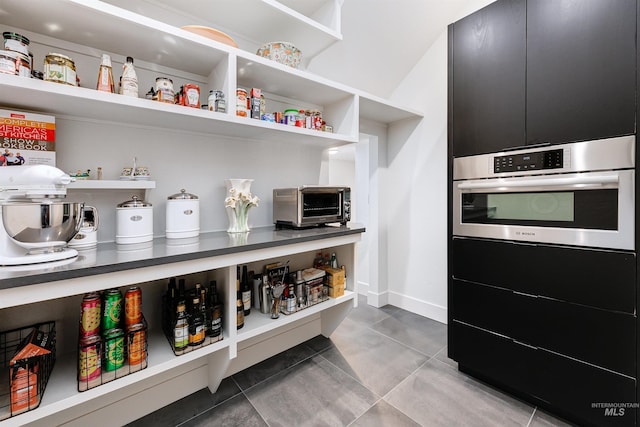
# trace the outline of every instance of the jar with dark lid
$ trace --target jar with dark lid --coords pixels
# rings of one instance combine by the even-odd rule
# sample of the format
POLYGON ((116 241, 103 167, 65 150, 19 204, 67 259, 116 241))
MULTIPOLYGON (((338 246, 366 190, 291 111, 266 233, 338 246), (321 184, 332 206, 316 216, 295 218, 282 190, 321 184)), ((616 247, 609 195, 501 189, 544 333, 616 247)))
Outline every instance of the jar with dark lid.
POLYGON ((187 193, 185 189, 181 189, 180 192, 172 195, 167 198, 166 209, 166 239, 195 237, 199 235, 199 197, 193 194, 187 193))
POLYGON ((30 42, 28 38, 20 34, 13 32, 3 32, 4 44, 4 49, 14 51, 20 53, 24 55, 29 56, 28 46, 30 42))

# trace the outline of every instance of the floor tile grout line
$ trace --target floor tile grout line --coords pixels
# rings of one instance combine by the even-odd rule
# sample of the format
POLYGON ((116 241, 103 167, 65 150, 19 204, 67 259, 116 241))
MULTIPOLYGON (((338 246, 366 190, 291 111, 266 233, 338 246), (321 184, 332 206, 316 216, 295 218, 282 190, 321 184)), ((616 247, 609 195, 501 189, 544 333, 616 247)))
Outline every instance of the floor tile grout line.
POLYGON ((526 427, 530 427, 532 422, 533 422, 534 417, 537 411, 537 407, 534 407, 534 408, 526 427))
POLYGON ((401 341, 384 333, 374 329, 368 326, 365 327, 369 329, 372 331, 393 341, 409 349, 417 352, 429 358, 435 357, 435 356, 445 348, 448 346, 446 345, 442 348, 439 350, 433 355, 428 354, 401 341))

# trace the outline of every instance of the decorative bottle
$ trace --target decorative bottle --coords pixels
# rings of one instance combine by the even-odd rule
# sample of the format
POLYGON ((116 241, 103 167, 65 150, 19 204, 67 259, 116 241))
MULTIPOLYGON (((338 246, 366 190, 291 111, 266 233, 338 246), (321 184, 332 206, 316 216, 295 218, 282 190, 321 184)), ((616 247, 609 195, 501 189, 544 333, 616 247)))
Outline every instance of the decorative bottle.
POLYGON ((97 85, 97 90, 102 91, 108 92, 115 93, 115 87, 112 68, 110 55, 106 54, 102 54, 101 64, 99 69, 97 85))
POLYGON ((134 97, 139 97, 138 80, 136 72, 133 63, 133 58, 127 56, 126 61, 123 65, 123 73, 121 79, 121 85, 122 95, 134 97))

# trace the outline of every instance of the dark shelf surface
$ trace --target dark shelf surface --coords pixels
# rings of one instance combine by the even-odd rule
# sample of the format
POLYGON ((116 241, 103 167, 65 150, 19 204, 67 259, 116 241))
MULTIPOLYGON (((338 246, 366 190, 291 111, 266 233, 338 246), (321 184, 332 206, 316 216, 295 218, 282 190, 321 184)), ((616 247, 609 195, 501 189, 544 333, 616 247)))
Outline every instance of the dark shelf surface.
POLYGON ((298 230, 288 229, 277 230, 273 227, 256 227, 248 233, 227 233, 226 231, 203 233, 194 238, 176 239, 156 238, 151 242, 139 244, 119 245, 112 243, 99 243, 95 249, 79 250, 79 256, 72 262, 53 262, 29 266, 9 267, 0 267, 0 290, 23 286, 102 274, 224 255, 350 235, 365 232, 365 227, 359 224, 343 226, 329 226, 298 230))

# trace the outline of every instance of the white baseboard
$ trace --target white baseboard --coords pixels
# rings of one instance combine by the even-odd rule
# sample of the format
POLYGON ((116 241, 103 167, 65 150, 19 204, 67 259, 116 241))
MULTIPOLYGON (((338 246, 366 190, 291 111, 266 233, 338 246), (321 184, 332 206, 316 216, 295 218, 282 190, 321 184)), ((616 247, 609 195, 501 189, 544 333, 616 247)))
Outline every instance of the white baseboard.
POLYGON ((357 286, 357 292, 360 296, 361 295, 367 296, 369 292, 370 287, 369 283, 365 282, 358 281, 357 286))
POLYGON ((391 291, 387 291, 388 299, 388 303, 392 305, 422 316, 447 324, 448 315, 447 314, 447 307, 445 307, 398 293, 391 291))

